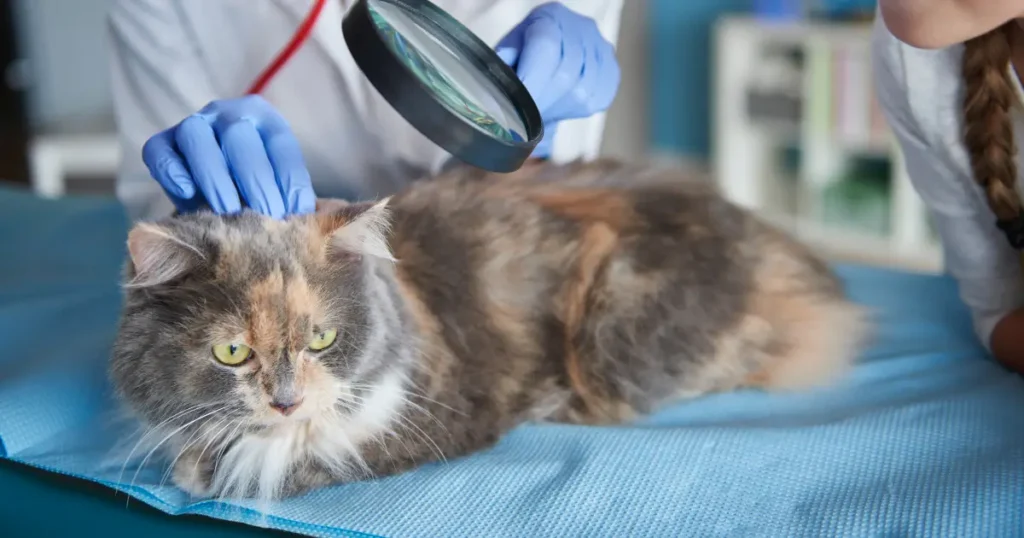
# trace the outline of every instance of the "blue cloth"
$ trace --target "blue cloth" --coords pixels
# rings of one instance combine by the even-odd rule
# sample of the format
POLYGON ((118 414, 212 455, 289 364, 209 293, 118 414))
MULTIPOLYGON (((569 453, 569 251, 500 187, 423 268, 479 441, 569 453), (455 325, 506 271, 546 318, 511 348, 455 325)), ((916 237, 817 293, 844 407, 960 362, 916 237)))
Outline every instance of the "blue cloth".
POLYGON ((752 391, 717 395, 676 406, 633 425, 600 428, 559 425, 522 426, 490 451, 381 480, 337 487, 273 505, 263 518, 247 503, 191 502, 173 487, 161 486, 162 468, 146 468, 129 487, 134 471, 100 466, 114 442, 104 369, 118 314, 118 288, 125 224, 120 208, 113 202, 75 199, 50 202, 0 189, 0 373, 0 434, 7 459, 88 479, 122 490, 168 513, 205 515, 321 536, 945 536, 1024 537, 1024 381, 990 361, 974 339, 967 315, 949 279, 846 266, 839 268, 853 298, 876 309, 879 322, 876 342, 847 381, 835 388, 806 394, 770 395, 752 391))

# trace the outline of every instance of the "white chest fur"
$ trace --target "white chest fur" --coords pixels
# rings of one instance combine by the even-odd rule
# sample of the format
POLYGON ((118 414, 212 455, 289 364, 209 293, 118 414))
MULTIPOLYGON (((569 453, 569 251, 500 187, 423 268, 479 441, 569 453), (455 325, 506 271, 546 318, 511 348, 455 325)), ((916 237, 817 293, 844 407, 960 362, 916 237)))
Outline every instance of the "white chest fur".
POLYGON ((339 411, 321 414, 308 420, 285 423, 257 433, 247 434, 236 441, 219 461, 211 489, 219 496, 234 497, 253 493, 254 487, 258 498, 270 499, 278 495, 297 464, 313 459, 340 478, 365 466, 359 450, 365 443, 372 442, 391 431, 394 423, 406 404, 405 376, 399 372, 393 372, 385 375, 377 385, 354 406, 356 412, 346 413, 339 411))

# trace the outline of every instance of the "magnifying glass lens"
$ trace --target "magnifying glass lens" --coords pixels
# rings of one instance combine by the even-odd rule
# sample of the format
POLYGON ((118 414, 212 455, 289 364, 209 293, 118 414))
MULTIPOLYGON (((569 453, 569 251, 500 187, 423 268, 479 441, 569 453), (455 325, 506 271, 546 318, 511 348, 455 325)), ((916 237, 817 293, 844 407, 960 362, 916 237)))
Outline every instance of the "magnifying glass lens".
POLYGON ((502 90, 479 70, 471 59, 459 56, 457 47, 444 43, 445 33, 433 33, 428 30, 434 25, 418 13, 398 3, 386 0, 368 0, 367 5, 371 17, 387 46, 446 107, 467 123, 497 139, 513 142, 524 141, 527 130, 515 107, 502 90))

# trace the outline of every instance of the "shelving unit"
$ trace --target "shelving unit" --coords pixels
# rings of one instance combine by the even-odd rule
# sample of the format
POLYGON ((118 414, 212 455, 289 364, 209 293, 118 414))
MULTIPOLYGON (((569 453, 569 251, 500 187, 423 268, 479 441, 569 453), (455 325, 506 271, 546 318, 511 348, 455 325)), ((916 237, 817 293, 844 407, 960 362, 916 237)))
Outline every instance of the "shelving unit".
POLYGON ((715 27, 713 89, 713 165, 724 196, 781 226, 818 250, 831 257, 924 272, 939 272, 942 268, 941 250, 932 232, 923 203, 911 187, 896 146, 875 101, 871 83, 870 25, 861 23, 787 22, 762 21, 751 17, 725 17, 715 27))

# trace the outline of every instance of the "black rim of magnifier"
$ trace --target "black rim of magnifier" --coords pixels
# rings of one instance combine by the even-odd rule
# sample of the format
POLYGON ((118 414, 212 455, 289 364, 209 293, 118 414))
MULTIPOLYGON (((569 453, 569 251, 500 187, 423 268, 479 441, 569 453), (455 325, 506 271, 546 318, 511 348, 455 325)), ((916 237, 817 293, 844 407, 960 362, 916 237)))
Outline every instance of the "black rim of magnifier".
POLYGON ((432 34, 460 53, 463 60, 468 62, 502 91, 511 102, 526 130, 526 141, 506 141, 494 137, 459 117, 458 113, 449 109, 390 48, 372 20, 367 0, 359 0, 345 16, 342 25, 343 34, 350 51, 358 66, 377 91, 416 129, 457 158, 473 166, 496 172, 516 171, 528 158, 543 136, 541 117, 535 103, 513 70, 504 63, 490 47, 448 14, 427 0, 378 0, 406 10, 414 20, 432 34))

